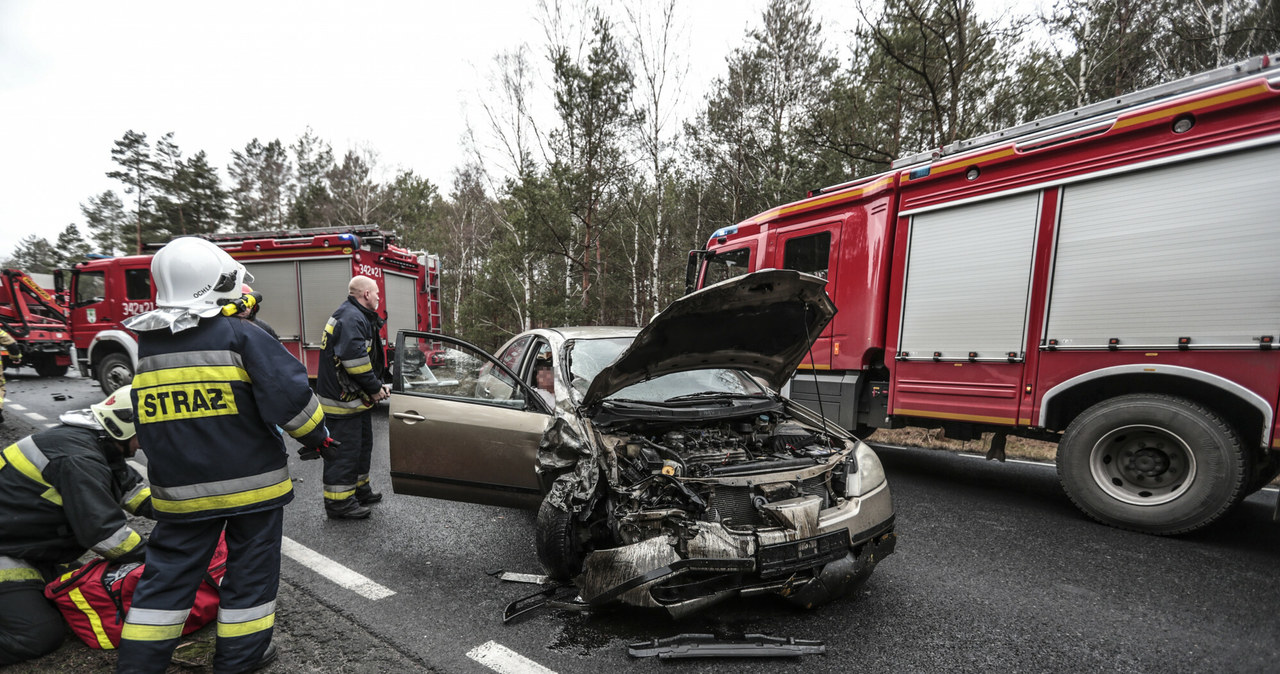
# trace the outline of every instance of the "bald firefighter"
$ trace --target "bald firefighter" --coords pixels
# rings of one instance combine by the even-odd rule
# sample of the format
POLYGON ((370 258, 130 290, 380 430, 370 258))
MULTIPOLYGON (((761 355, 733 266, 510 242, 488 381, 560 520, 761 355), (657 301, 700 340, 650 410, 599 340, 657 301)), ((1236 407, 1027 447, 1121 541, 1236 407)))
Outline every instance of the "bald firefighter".
POLYGON ((365 276, 354 276, 349 283, 347 298, 327 321, 322 338, 322 351, 318 368, 316 388, 332 432, 341 445, 331 460, 326 456, 323 475, 325 511, 328 517, 334 519, 365 519, 372 513, 369 506, 382 500, 382 495, 371 488, 370 471, 373 438, 371 409, 373 404, 387 397, 380 378, 384 368, 384 351, 380 337, 379 293, 375 280, 365 276))
POLYGON ((167 244, 152 258, 151 271, 157 291, 157 309, 125 321, 125 326, 138 333, 138 369, 132 384, 140 438, 147 450, 156 526, 151 535, 146 567, 124 622, 118 662, 119 672, 163 672, 169 664, 200 583, 224 526, 229 559, 221 586, 213 670, 235 672, 255 670, 276 658, 275 646, 271 642, 279 577, 283 506, 293 499, 285 446, 272 426, 278 426, 304 445, 298 452, 303 459, 317 458, 332 445, 317 398, 311 393, 305 367, 265 332, 234 315, 248 306, 240 285, 251 278, 242 265, 208 240, 183 236, 167 244))
POLYGON ((124 461, 138 450, 129 386, 124 387, 91 408, 61 415, 61 425, 26 437, 0 452, 0 582, 0 667, 38 657, 56 649, 63 642, 64 630, 61 614, 43 595, 44 584, 53 578, 56 565, 73 562, 88 549, 113 562, 142 561, 147 542, 128 525, 124 511, 151 517, 150 492, 142 478, 124 461))

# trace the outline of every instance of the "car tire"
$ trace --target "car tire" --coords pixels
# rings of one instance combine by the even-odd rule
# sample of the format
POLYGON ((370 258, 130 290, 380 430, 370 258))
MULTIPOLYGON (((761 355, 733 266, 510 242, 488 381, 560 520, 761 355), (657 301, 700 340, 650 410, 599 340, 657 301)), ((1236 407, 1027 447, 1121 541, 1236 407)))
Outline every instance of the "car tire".
POLYGON ((579 574, 582 568, 584 555, 576 533, 576 528, 573 516, 551 503, 549 499, 544 498, 539 508, 535 525, 535 548, 538 559, 549 577, 556 580, 568 580, 579 574))
POLYGON ((104 357, 97 366, 98 380, 103 393, 109 395, 117 389, 131 382, 134 375, 132 364, 127 355, 119 353, 112 353, 104 357))
POLYGON ((1245 495, 1249 463, 1237 433, 1220 415, 1195 402, 1174 396, 1137 394, 1116 397, 1091 406, 1070 423, 1058 447, 1057 464, 1060 485, 1076 506, 1093 519, 1120 528, 1158 535, 1184 534, 1208 525, 1230 510, 1245 495))

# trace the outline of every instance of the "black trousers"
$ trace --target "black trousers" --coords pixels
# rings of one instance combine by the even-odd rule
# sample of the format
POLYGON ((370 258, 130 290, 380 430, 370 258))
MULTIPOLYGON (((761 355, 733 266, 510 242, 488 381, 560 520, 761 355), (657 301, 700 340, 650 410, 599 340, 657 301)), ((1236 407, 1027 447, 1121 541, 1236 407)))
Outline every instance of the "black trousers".
POLYGON ((119 652, 117 673, 165 672, 221 533, 225 525, 228 556, 225 576, 221 583, 214 665, 214 672, 245 672, 257 665, 271 640, 275 617, 275 600, 279 585, 283 508, 277 507, 266 511, 200 521, 158 521, 149 539, 145 568, 125 620, 119 652))
POLYGON ((369 476, 373 443, 372 413, 367 411, 358 414, 346 416, 327 416, 326 423, 332 437, 341 443, 336 459, 324 461, 323 486, 326 507, 350 508, 347 502, 372 491, 369 476))
POLYGON ((65 635, 65 625, 61 615, 55 606, 43 596, 44 581, 28 580, 0 582, 0 667, 40 657, 57 649, 63 642, 65 635))

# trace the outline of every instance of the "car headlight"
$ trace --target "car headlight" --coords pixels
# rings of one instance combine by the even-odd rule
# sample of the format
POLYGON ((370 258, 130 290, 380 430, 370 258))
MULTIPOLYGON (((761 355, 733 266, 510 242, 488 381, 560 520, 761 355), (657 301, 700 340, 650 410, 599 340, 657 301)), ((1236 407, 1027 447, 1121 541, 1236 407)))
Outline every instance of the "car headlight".
POLYGON ((859 440, 855 447, 856 472, 846 477, 846 498, 860 497, 872 491, 882 485, 886 479, 883 467, 878 457, 870 447, 859 440))

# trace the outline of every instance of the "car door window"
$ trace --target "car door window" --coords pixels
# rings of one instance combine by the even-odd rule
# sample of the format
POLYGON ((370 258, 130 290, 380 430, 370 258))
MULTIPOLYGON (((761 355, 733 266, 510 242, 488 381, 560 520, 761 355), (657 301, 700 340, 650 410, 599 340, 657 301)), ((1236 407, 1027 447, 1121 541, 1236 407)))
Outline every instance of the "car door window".
POLYGON ((467 344, 410 333, 403 333, 403 342, 397 350, 397 391, 402 393, 455 399, 523 409, 528 405, 525 389, 518 385, 513 375, 490 356, 467 344))

